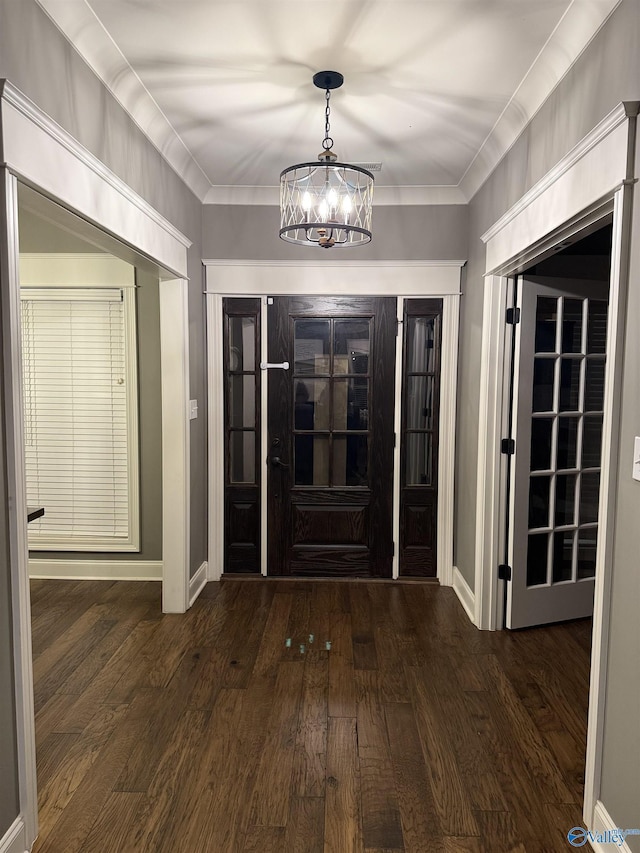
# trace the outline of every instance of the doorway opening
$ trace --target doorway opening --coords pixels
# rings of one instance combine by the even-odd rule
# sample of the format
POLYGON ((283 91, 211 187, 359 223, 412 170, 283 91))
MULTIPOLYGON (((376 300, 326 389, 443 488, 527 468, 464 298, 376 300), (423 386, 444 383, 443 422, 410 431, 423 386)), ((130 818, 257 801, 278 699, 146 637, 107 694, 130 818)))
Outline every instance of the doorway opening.
POLYGON ((609 222, 569 244, 561 244, 557 253, 528 267, 515 279, 515 306, 506 318, 513 323, 509 431, 502 448, 508 457, 505 534, 505 625, 511 629, 592 616, 593 611, 605 398, 609 278, 611 266, 612 226, 609 222))

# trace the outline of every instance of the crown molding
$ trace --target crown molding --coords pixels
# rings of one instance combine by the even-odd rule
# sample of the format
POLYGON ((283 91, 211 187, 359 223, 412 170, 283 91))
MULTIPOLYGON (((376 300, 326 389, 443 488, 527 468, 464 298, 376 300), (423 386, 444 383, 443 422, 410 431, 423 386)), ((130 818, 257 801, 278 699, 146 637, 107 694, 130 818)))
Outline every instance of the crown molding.
MULTIPOLYGON (((445 186, 420 186, 376 187, 376 205, 419 205, 466 204, 472 199, 579 56, 622 0, 572 0, 555 29, 534 61, 457 185, 445 186)), ((278 187, 213 186, 172 125, 91 8, 86 0, 36 0, 47 15, 101 80, 171 167, 204 204, 245 205, 278 205, 278 187)))
POLYGON ((572 0, 570 5, 531 66, 477 153, 460 181, 459 186, 468 202, 472 199, 519 137, 534 116, 622 0, 572 0))
POLYGON ((85 0, 35 0, 58 29, 108 89, 166 161, 202 203, 211 186, 210 181, 164 113, 142 82, 91 8, 85 0))
MULTIPOLYGON (((436 186, 388 186, 374 185, 374 206, 464 205, 468 202, 460 187, 452 185, 436 186)), ((279 186, 212 186, 204 199, 204 205, 232 205, 279 206, 279 186)))

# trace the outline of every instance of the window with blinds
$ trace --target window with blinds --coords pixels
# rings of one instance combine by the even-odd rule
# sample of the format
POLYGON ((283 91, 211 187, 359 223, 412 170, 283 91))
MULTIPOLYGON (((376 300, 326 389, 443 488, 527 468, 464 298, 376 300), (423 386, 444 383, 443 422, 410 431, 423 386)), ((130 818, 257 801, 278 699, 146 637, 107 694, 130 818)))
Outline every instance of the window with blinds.
POLYGON ((25 288, 21 289, 25 456, 28 505, 44 506, 46 515, 28 526, 29 548, 37 550, 138 550, 137 395, 135 353, 135 299, 133 289, 108 288, 82 289, 25 288))

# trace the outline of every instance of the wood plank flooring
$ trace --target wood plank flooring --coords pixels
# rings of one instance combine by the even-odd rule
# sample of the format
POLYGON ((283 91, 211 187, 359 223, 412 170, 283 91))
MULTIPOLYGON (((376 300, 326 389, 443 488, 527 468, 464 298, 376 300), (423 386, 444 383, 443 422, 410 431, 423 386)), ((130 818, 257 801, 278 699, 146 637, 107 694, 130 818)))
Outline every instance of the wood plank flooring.
POLYGON ((581 821, 591 625, 586 621, 516 632, 480 633, 470 624, 452 590, 429 584, 412 584, 226 580, 209 586, 185 616, 161 615, 159 583, 32 581, 33 635, 40 827, 35 853, 424 853, 567 853, 566 831, 581 821))

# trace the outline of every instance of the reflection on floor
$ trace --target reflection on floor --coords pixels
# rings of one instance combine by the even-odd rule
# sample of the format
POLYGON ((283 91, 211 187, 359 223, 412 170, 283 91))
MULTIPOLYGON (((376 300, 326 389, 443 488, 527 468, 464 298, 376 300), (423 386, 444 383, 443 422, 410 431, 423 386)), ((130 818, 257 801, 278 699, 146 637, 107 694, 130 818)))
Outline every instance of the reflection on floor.
POLYGON ((518 632, 479 633, 468 621, 452 590, 435 585, 232 580, 210 585, 186 616, 161 616, 159 583, 35 581, 31 583, 41 831, 35 853, 248 853, 252 851, 287 853, 399 853, 403 851, 567 853, 567 830, 580 823, 589 667, 590 622, 580 622, 518 632), (285 640, 310 634, 332 641, 329 652, 322 644, 286 647, 285 640))

